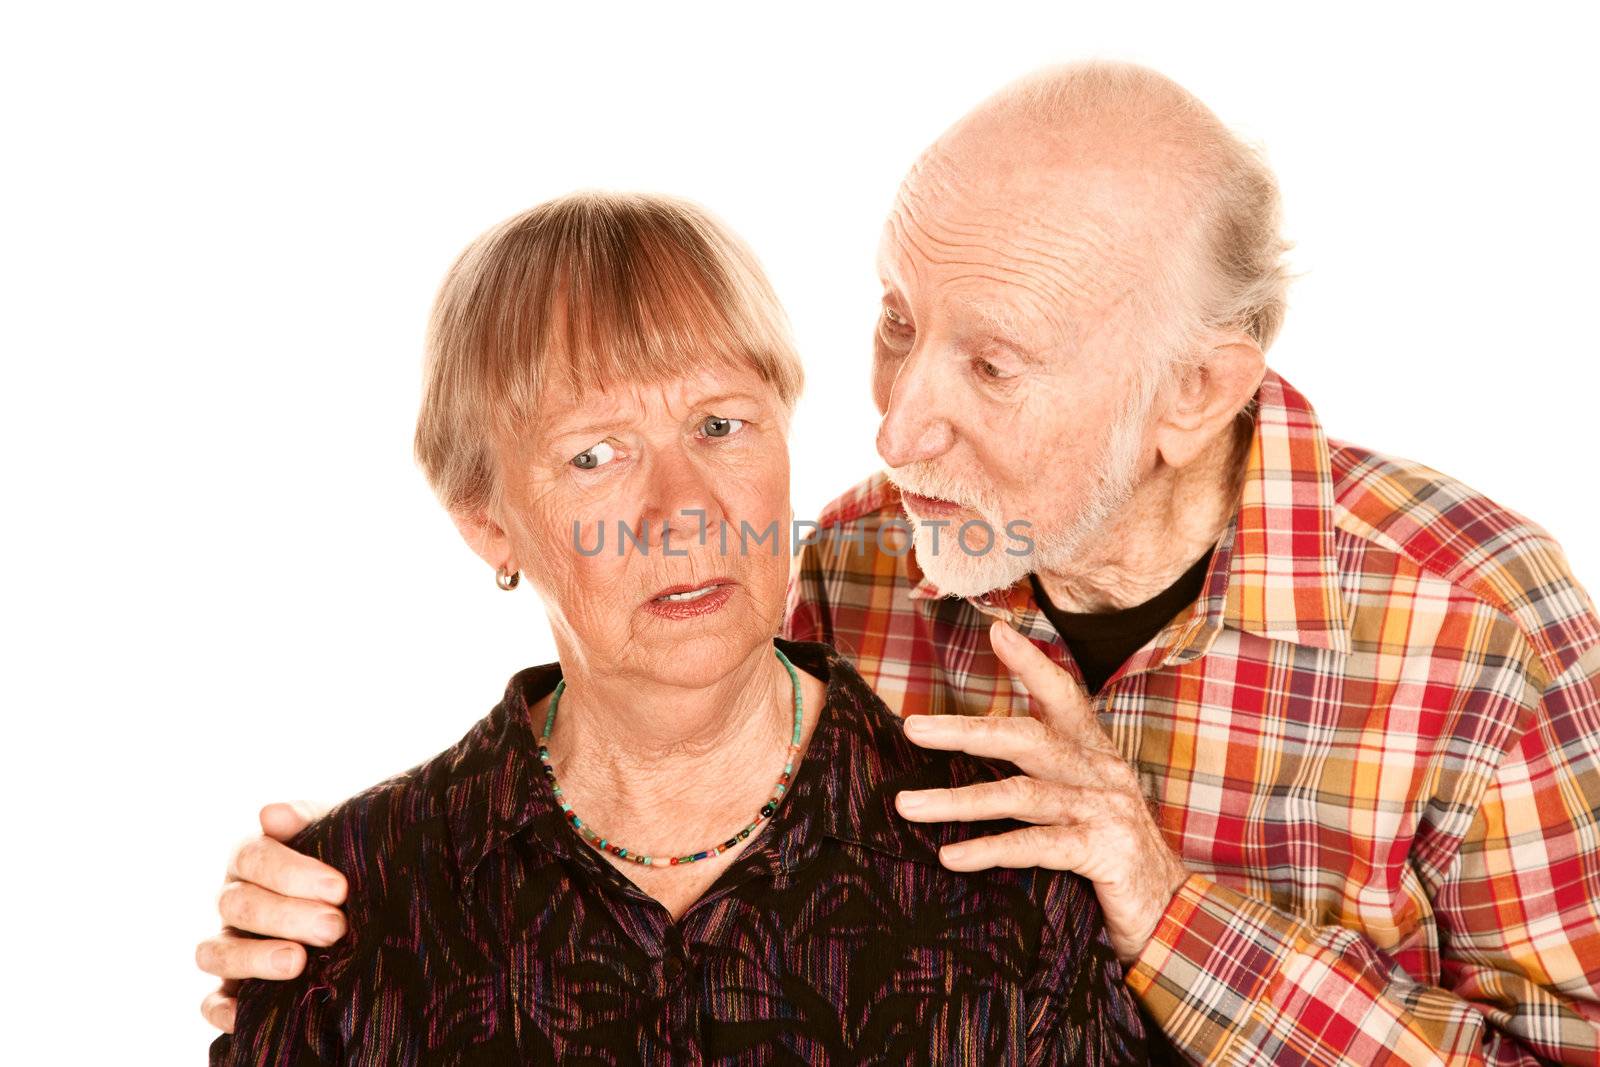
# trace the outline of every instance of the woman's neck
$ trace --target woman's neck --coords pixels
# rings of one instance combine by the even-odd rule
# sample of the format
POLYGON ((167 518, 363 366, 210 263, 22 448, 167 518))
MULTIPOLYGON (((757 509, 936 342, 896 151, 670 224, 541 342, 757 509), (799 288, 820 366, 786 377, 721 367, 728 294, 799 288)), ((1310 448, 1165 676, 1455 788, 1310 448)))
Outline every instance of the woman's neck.
MULTIPOLYGON (((767 798, 784 764, 793 733, 793 690, 788 673, 765 642, 735 670, 706 687, 668 686, 586 670, 581 664, 565 674, 566 683, 548 748, 566 800, 589 826, 634 851, 673 856, 703 849, 747 824, 767 798)), ((549 706, 542 701, 534 724, 541 729, 549 706)))

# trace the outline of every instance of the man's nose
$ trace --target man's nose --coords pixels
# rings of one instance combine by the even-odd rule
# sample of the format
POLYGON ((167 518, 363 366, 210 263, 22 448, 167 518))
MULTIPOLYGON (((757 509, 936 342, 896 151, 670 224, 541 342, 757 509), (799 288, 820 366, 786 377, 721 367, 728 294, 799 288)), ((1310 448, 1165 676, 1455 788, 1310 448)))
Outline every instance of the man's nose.
POLYGON ((895 377, 877 436, 877 448, 882 459, 889 467, 899 467, 912 462, 937 458, 950 449, 954 439, 953 427, 945 413, 946 409, 936 367, 928 352, 924 350, 913 353, 903 361, 895 377))

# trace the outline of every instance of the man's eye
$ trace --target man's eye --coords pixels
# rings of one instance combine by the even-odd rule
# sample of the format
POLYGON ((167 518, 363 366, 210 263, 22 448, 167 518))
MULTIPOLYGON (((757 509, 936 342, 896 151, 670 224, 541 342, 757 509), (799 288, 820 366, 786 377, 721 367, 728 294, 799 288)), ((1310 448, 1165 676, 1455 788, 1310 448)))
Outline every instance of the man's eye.
POLYGON ((911 328, 908 320, 893 308, 885 306, 883 310, 883 317, 892 330, 906 330, 911 328))
POLYGON ((736 433, 745 425, 743 420, 712 416, 702 422, 700 429, 701 434, 706 437, 727 437, 736 433))
POLYGON ((974 361, 973 366, 980 377, 993 381, 1005 380, 1013 376, 987 360, 979 358, 974 361))
POLYGON ((573 466, 586 470, 592 470, 613 460, 616 454, 614 447, 606 442, 600 442, 569 460, 573 466))

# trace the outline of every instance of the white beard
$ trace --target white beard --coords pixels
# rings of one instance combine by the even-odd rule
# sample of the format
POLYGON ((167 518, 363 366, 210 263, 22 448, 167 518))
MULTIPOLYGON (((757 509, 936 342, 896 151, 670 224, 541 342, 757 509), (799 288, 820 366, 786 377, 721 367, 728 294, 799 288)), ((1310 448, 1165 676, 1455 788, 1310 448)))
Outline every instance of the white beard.
MULTIPOLYGON (((985 487, 970 485, 922 462, 887 471, 892 482, 911 493, 957 502, 986 522, 995 535, 989 551, 974 556, 957 542, 959 522, 934 530, 908 515, 914 526, 913 542, 917 562, 927 579, 945 595, 971 597, 1010 587, 1029 574, 1044 570, 1070 574, 1072 564, 1111 518, 1130 501, 1137 486, 1143 436, 1154 396, 1140 391, 1111 426, 1086 502, 1057 530, 1043 530, 1033 525, 1021 531, 1034 541, 1032 553, 1014 556, 1005 550, 1020 551, 1021 544, 1007 535, 1007 522, 996 499, 985 487)), ((966 541, 974 551, 982 547, 986 534, 974 528, 966 541)))
MULTIPOLYGON (((994 543, 988 552, 976 556, 964 550, 954 541, 959 528, 954 525, 937 530, 917 523, 913 540, 917 562, 926 577, 945 595, 968 597, 1011 586, 1034 570, 1034 554, 1010 555, 1005 550, 1020 551, 1021 545, 1007 538, 1004 525, 985 518, 995 535, 994 543), (933 541, 936 532, 938 542, 936 553, 933 541)), ((972 529, 967 540, 974 550, 980 548, 987 536, 980 530, 972 529)))

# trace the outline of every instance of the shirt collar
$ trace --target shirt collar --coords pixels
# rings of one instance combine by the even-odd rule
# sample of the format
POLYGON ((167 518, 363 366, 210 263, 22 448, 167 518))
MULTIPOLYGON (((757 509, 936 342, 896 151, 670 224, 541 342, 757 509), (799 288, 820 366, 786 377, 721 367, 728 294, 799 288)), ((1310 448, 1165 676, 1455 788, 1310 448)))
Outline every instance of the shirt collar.
MULTIPOLYGON (((1267 638, 1342 653, 1350 651, 1349 614, 1341 589, 1335 531, 1335 491, 1328 441, 1308 400, 1270 369, 1254 397, 1254 423, 1239 506, 1218 544, 1199 599, 1118 674, 1145 667, 1187 661, 1203 654, 1224 626, 1267 638)), ((1009 588, 966 599, 977 610, 1048 638, 1055 633, 1034 601, 1029 582, 1025 578, 1009 588)), ((931 600, 943 596, 917 565, 914 548, 904 556, 910 600, 931 600)))
POLYGON ((903 790, 952 787, 1004 777, 1007 769, 986 761, 918 748, 905 737, 902 720, 889 710, 847 659, 828 645, 813 643, 792 646, 779 642, 799 667, 805 654, 811 672, 828 676, 827 703, 807 750, 804 766, 809 765, 812 773, 798 781, 795 813, 815 812, 819 835, 901 858, 938 864, 938 848, 976 834, 995 824, 910 823, 895 811, 894 797, 903 790))
POLYGON ((544 838, 557 843, 560 815, 548 788, 540 788, 544 770, 537 757, 538 741, 529 718, 529 706, 554 689, 562 674, 558 663, 535 666, 518 672, 508 681, 502 702, 457 745, 446 795, 450 838, 460 872, 469 877, 484 858, 536 822, 547 829, 544 838))
POLYGON ((1219 550, 1217 564, 1228 568, 1225 589, 1208 586, 1207 614, 1234 628, 1267 638, 1344 653, 1350 652, 1349 615, 1341 589, 1335 518, 1335 489, 1328 441, 1308 400, 1275 373, 1269 370, 1256 395, 1255 424, 1238 510, 1219 550))
MULTIPOLYGON (((776 644, 797 667, 827 680, 824 705, 788 797, 760 840, 759 853, 775 871, 793 871, 815 856, 825 838, 847 841, 896 856, 937 862, 937 848, 946 842, 946 826, 908 823, 893 810, 893 797, 900 790, 951 784, 939 770, 950 762, 943 754, 921 752, 905 738, 899 722, 846 660, 826 644, 777 640, 776 644)), ((457 745, 447 797, 447 817, 458 869, 468 876, 490 855, 515 837, 526 836, 546 855, 597 864, 605 862, 568 827, 545 779, 529 709, 554 688, 562 673, 558 663, 521 670, 509 680, 502 702, 457 745)))

